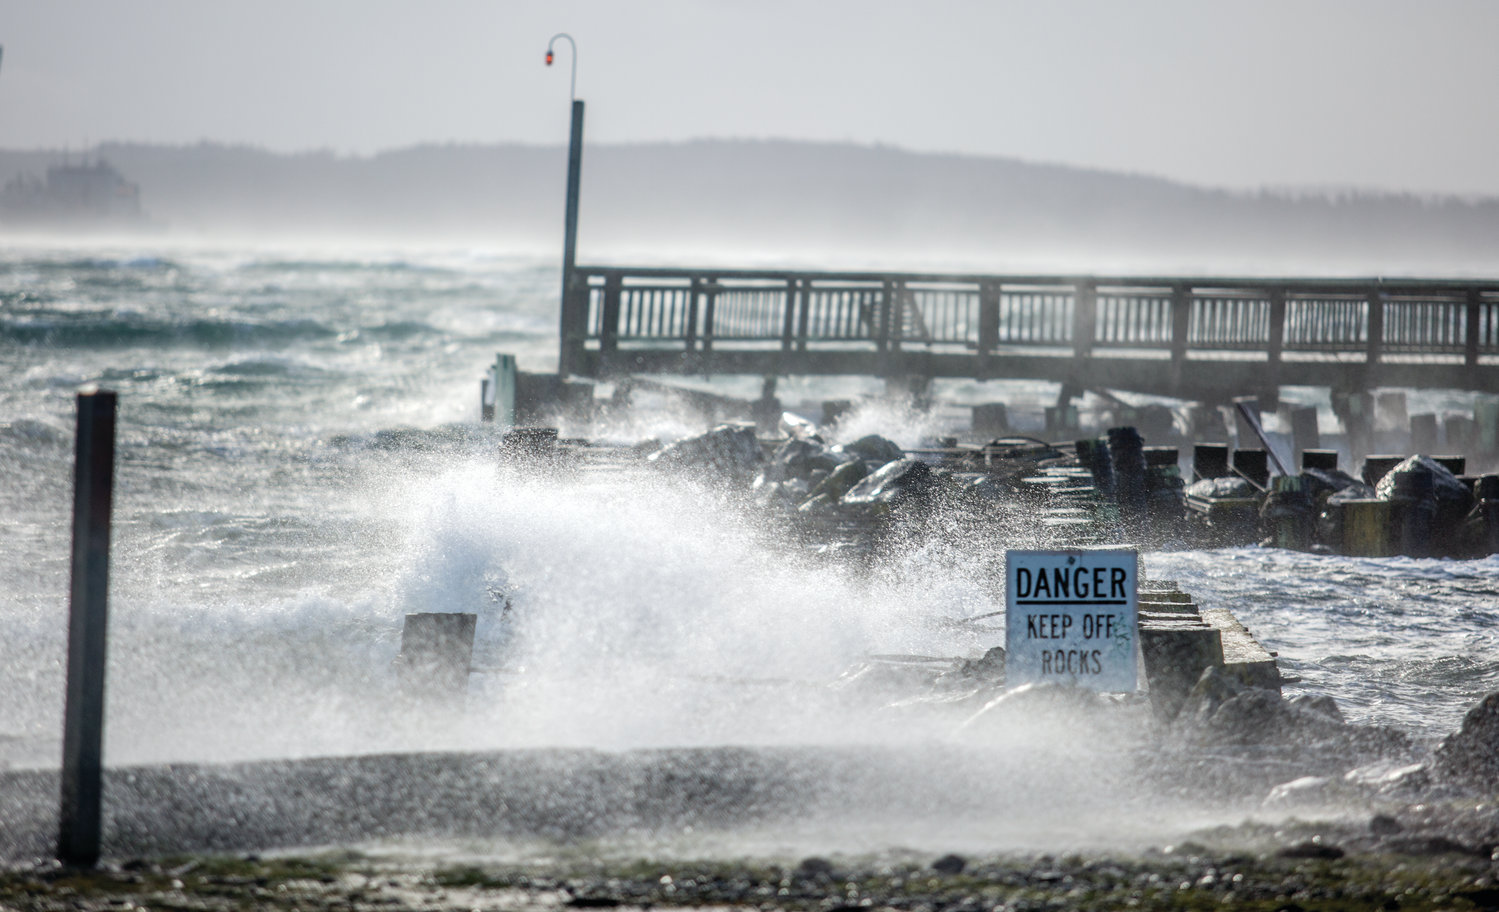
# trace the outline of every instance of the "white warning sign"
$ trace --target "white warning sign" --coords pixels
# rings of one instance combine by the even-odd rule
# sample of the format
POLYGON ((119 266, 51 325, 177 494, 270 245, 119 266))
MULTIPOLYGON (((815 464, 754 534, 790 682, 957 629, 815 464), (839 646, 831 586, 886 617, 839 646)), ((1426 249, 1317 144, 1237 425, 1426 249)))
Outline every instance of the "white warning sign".
POLYGON ((1134 691, 1137 686, 1137 600, 1138 556, 1134 550, 1011 551, 1007 551, 1006 640, 1006 682, 1008 686, 1047 681, 1073 684, 1100 691, 1119 692, 1134 691))

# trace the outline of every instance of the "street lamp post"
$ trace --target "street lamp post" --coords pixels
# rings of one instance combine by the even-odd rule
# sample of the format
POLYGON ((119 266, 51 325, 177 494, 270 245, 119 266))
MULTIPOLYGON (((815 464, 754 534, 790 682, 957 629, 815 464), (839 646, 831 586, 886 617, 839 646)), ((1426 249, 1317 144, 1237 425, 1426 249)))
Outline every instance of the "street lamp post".
POLYGON ((566 39, 571 49, 571 123, 567 185, 560 322, 559 376, 565 377, 578 372, 585 342, 587 312, 586 290, 576 287, 575 275, 576 245, 579 205, 584 118, 584 102, 576 98, 576 45, 570 34, 558 33, 549 42, 544 62, 549 66, 554 62, 554 46, 558 39, 566 39))

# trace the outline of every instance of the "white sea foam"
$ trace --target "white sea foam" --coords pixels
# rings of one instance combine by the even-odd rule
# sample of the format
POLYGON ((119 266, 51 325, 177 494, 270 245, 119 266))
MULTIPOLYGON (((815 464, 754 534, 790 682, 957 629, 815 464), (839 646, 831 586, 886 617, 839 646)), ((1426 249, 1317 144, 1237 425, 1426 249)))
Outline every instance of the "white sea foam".
MULTIPOLYGON (((478 377, 498 349, 518 352, 525 367, 545 368, 554 356, 555 264, 465 253, 329 259, 203 249, 185 250, 0 254, 0 371, 0 547, 7 581, 0 598, 0 759, 24 765, 56 764, 67 575, 70 435, 73 386, 103 378, 122 392, 107 750, 111 764, 464 747, 846 744, 952 738, 950 717, 883 711, 828 685, 866 653, 976 654, 997 642, 995 632, 947 622, 998 608, 979 553, 994 556, 1005 541, 917 542, 869 571, 816 564, 788 552, 711 488, 650 477, 533 479, 500 470, 487 434, 450 426, 477 418, 478 377), (478 613, 477 674, 463 715, 414 714, 400 702, 393 669, 404 613, 427 610, 478 613), (30 334, 37 325, 92 320, 61 345, 30 334), (156 328, 124 339, 110 336, 113 312, 156 328), (201 383, 207 372, 238 367, 240 383, 201 383), (149 267, 127 265, 146 252, 159 260, 149 267)), ((1347 560, 1250 549, 1146 556, 1151 576, 1176 579, 1204 604, 1231 607, 1304 683, 1290 691, 1330 693, 1356 721, 1392 723, 1432 738, 1452 729, 1475 695, 1499 685, 1496 561, 1347 560)), ((945 428, 901 407, 862 405, 827 432, 838 442, 877 432, 913 447, 945 428)), ((623 440, 700 430, 691 415, 650 411, 608 429, 623 440)), ((864 387, 799 381, 781 386, 785 398, 850 398, 864 387)))

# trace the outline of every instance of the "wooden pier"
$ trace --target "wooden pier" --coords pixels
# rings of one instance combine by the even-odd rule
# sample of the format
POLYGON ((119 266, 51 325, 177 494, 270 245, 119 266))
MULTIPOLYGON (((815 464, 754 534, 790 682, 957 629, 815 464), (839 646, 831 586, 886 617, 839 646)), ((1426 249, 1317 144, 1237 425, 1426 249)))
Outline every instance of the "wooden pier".
POLYGON ((862 375, 892 378, 1034 379, 1061 382, 1065 391, 1107 388, 1218 402, 1249 392, 1271 395, 1282 385, 1320 386, 1348 392, 1389 386, 1499 392, 1499 281, 1408 279, 1254 279, 1207 277, 1043 276, 654 268, 575 266, 565 275, 559 365, 562 376, 603 377, 648 373, 788 375, 862 375))

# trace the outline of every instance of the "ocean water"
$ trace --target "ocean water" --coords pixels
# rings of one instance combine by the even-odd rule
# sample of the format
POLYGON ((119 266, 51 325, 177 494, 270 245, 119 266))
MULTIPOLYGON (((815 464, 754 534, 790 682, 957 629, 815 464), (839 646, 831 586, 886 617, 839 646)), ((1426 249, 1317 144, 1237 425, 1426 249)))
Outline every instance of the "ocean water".
MULTIPOLYGON (((922 548, 866 574, 796 559, 703 488, 658 477, 531 478, 498 466, 493 431, 477 424, 479 376, 498 351, 515 352, 526 370, 553 367, 558 264, 489 250, 325 250, 312 254, 267 247, 165 247, 12 249, 0 253, 0 715, 0 764, 47 767, 58 763, 66 614, 74 393, 88 383, 118 390, 120 399, 106 752, 108 764, 293 757, 395 750, 529 746, 625 747, 831 743, 944 737, 943 731, 877 724, 828 694, 826 684, 866 653, 975 654, 1002 641, 1002 627, 952 623, 999 608, 992 579, 972 565, 970 547, 1003 548, 1003 541, 922 548), (457 719, 412 712, 398 699, 393 669, 403 614, 429 609, 478 613, 477 675, 465 710, 457 719)), ((1331 694, 1352 720, 1395 725, 1428 742, 1452 730, 1473 701, 1499 686, 1499 561, 1357 560, 1257 549, 1146 555, 1148 574, 1176 580, 1205 604, 1229 606, 1300 681, 1287 691, 1331 694)), ((689 419, 663 412, 609 430, 618 439, 692 431, 689 419)), ((912 416, 869 412, 847 430, 884 428, 899 440, 930 431, 912 416)))

